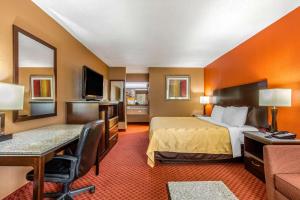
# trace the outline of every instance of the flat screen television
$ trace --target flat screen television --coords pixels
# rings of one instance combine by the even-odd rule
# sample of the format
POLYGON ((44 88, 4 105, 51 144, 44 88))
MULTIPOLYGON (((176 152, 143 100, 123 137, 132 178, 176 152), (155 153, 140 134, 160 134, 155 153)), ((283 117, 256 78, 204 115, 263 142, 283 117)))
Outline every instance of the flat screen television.
POLYGON ((100 74, 91 69, 86 66, 83 66, 83 71, 82 96, 83 98, 88 100, 95 99, 101 99, 103 96, 103 75, 100 74))

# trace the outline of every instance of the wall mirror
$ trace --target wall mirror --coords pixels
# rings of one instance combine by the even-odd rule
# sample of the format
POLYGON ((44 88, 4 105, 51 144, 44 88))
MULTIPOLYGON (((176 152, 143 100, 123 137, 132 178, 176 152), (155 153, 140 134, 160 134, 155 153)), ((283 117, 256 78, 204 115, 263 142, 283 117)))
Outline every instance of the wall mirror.
POLYGON ((14 111, 13 116, 13 121, 16 122, 53 116, 57 116, 57 108, 56 93, 57 83, 56 81, 57 77, 56 48, 46 42, 22 29, 14 25, 13 28, 13 39, 14 79, 14 83, 26 86, 25 87, 24 108, 20 111, 14 111))
POLYGON ((125 89, 124 81, 111 81, 110 84, 110 100, 113 101, 124 102, 124 87, 125 89))
POLYGON ((124 122, 125 120, 125 85, 125 81, 121 80, 111 80, 110 83, 110 100, 113 101, 118 101, 118 108, 119 118, 119 122, 124 122))

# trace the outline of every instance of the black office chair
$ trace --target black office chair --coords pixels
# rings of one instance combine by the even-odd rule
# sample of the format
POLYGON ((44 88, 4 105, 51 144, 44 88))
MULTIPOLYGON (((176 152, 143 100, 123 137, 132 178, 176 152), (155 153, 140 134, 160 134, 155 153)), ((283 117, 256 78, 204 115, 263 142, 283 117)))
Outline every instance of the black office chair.
MULTIPOLYGON (((51 161, 47 162, 45 166, 45 176, 44 178, 45 182, 63 183, 63 187, 61 192, 51 193, 47 193, 43 196, 50 198, 58 198, 59 200, 66 199, 72 199, 73 196, 83 192, 89 191, 91 193, 95 193, 95 186, 93 185, 71 191, 70 187, 71 183, 77 179, 85 175, 92 167, 95 164, 98 146, 102 134, 101 133, 103 130, 103 121, 98 120, 87 124, 82 129, 76 150, 74 156, 66 155, 58 156, 54 157, 51 161)), ((26 177, 28 181, 33 181, 33 170, 28 173, 26 177)))

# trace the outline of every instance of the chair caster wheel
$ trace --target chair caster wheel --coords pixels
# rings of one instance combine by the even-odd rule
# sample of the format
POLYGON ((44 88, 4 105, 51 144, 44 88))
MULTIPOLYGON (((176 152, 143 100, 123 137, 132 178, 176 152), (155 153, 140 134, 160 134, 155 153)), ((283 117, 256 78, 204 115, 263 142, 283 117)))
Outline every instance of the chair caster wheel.
POLYGON ((89 190, 89 191, 91 194, 95 193, 95 187, 94 187, 89 190))

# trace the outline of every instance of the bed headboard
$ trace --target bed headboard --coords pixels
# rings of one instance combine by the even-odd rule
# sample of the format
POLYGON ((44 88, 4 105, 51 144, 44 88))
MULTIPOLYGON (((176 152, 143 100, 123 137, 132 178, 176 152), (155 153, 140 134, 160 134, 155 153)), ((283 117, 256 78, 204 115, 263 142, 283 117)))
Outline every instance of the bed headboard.
POLYGON ((267 107, 259 107, 259 89, 266 89, 268 84, 266 79, 262 81, 242 85, 225 88, 218 89, 214 90, 213 95, 216 100, 215 104, 222 106, 245 106, 249 107, 248 115, 246 124, 252 126, 259 128, 263 127, 266 128, 268 127, 268 111, 267 107))

